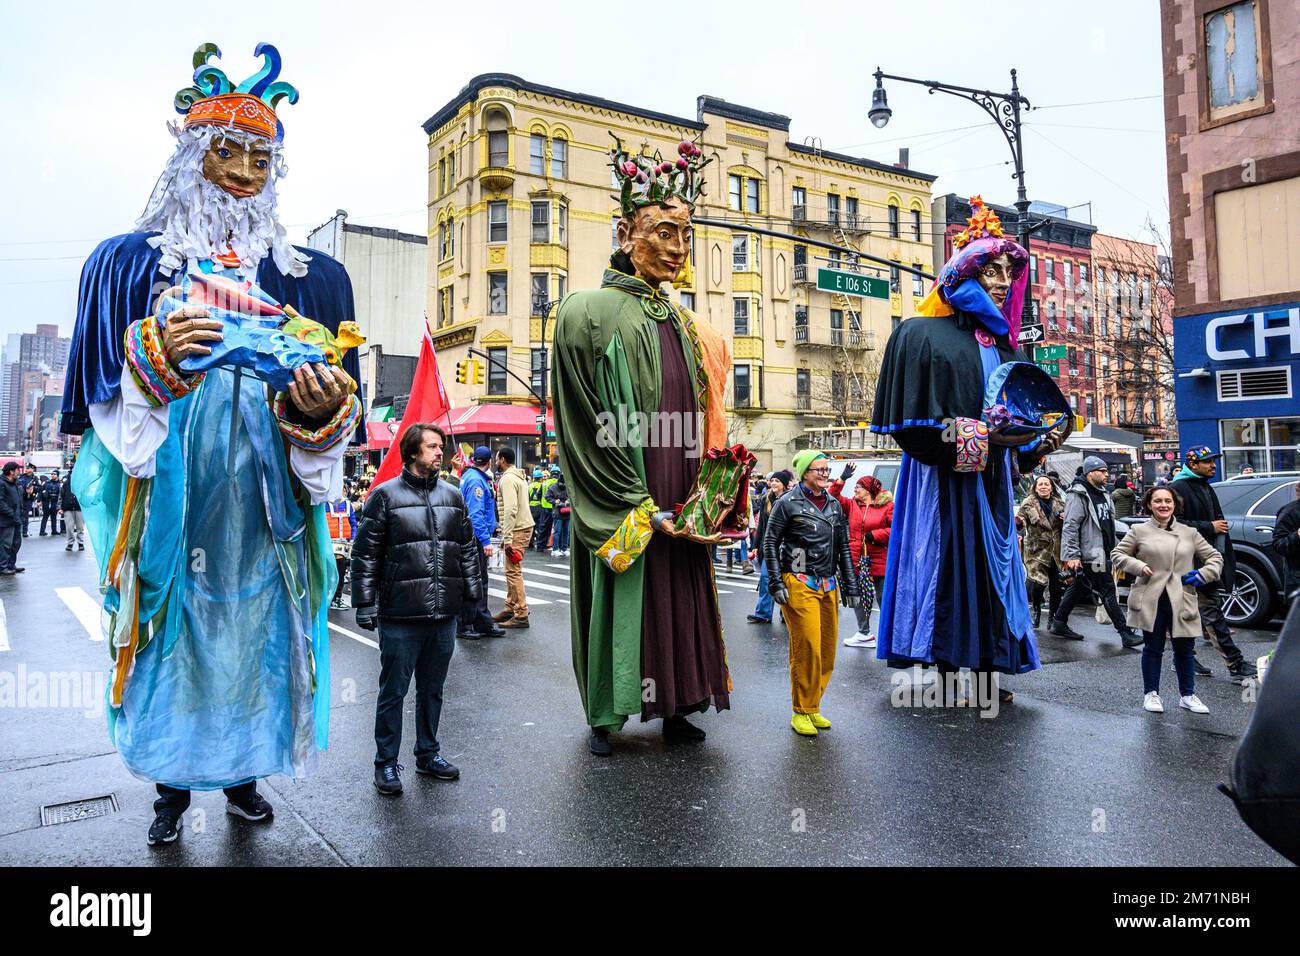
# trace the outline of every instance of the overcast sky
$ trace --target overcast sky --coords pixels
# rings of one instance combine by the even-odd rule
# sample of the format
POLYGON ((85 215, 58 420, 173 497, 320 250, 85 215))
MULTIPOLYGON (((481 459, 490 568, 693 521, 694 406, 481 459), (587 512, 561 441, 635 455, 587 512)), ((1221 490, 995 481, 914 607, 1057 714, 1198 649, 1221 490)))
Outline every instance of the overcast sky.
POLYGON ((276 44, 285 61, 281 77, 301 90, 297 106, 281 105, 290 175, 281 184, 281 218, 296 240, 343 207, 353 222, 426 233, 426 150, 421 124, 479 72, 511 72, 533 81, 692 118, 698 94, 707 94, 792 117, 791 140, 817 135, 825 148, 893 163, 900 145, 910 147, 912 168, 940 176, 933 188, 1009 204, 1014 198, 1007 146, 984 112, 968 101, 897 83, 887 85, 894 117, 883 131, 867 122, 874 70, 1004 91, 1013 65, 1035 110, 1025 120, 1026 183, 1031 198, 1060 203, 1108 233, 1141 238, 1148 215, 1164 228, 1168 218, 1157 3, 1099 0, 1084 4, 1009 2, 981 5, 923 0, 900 3, 693 2, 497 3, 278 2, 223 5, 132 2, 17 3, 5 0, 0 42, 0 114, 7 146, 0 154, 0 296, 0 334, 33 330, 37 322, 55 322, 71 333, 80 265, 99 240, 131 229, 172 149, 173 95, 191 82, 191 54, 205 40, 223 49, 220 65, 235 83, 254 71, 256 42, 276 44))

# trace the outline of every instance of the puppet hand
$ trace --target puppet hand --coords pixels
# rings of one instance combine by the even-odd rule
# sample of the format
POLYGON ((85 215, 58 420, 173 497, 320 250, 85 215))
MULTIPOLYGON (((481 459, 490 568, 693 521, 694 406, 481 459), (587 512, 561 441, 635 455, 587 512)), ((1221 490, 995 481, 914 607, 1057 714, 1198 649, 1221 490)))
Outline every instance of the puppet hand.
MULTIPOLYGON (((221 341, 223 337, 221 322, 209 318, 208 309, 201 305, 183 305, 164 316, 159 316, 163 344, 169 363, 175 368, 179 368, 180 363, 185 357, 211 354, 211 348, 204 343, 221 341)), ((166 297, 178 299, 184 294, 179 287, 172 287, 162 293, 155 304, 155 315, 166 297)))
POLYGON ((995 445, 1009 447, 1017 447, 1033 440, 1035 436, 1031 433, 1027 434, 1009 435, 1002 429, 998 429, 989 431, 989 442, 995 445))
POLYGON ((1044 457, 1053 453, 1058 450, 1062 442, 1062 436, 1060 432, 1053 430, 1044 435, 1039 445, 1035 450, 1039 454, 1044 457))
POLYGON ((319 363, 301 366, 293 371, 294 379, 289 388, 290 397, 296 407, 310 419, 327 419, 337 411, 351 393, 352 379, 342 369, 319 363))

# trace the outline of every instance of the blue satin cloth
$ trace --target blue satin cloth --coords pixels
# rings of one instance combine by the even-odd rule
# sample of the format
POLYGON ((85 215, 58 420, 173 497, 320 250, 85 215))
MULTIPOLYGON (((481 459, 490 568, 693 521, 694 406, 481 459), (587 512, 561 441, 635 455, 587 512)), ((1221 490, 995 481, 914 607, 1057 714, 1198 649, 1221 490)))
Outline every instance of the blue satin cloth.
MULTIPOLYGON (((905 454, 897 486, 878 630, 877 658, 901 662, 943 662, 956 667, 983 668, 1008 673, 1024 673, 1041 667, 1029 614, 1024 568, 1019 553, 1015 528, 1010 449, 993 444, 986 473, 963 473, 927 465, 905 454)), ((982 371, 986 381, 1001 362, 996 347, 981 346, 982 371)))
MULTIPOLYGON (((120 392, 120 379, 125 360, 124 335, 128 324, 150 314, 160 293, 180 282, 180 274, 167 277, 157 272, 161 254, 146 241, 157 233, 136 232, 117 236, 102 242, 89 257, 81 273, 77 315, 66 374, 60 426, 62 433, 80 435, 90 426, 89 405, 114 399, 120 392)), ((306 277, 298 278, 282 275, 269 256, 260 264, 255 282, 267 295, 324 325, 334 334, 342 321, 355 321, 352 287, 344 267, 334 258, 313 249, 301 250, 311 257, 306 277)), ((355 381, 360 381, 357 350, 350 350, 344 359, 343 368, 355 381)), ((359 430, 352 441, 365 441, 364 430, 359 430)))
MULTIPOLYGON (((158 452, 139 564, 142 623, 161 613, 159 631, 137 657, 119 709, 109 707, 109 733, 130 772, 143 779, 189 789, 218 789, 275 773, 298 778, 314 770, 317 751, 328 744, 329 690, 328 598, 338 582, 322 505, 303 507, 295 499, 282 440, 260 388, 241 388, 234 468, 227 472, 234 376, 229 369, 215 369, 192 394, 168 406, 169 435, 158 452), (319 594, 308 591, 308 547, 324 571, 319 594)), ((121 516, 127 475, 91 430, 86 433, 72 478, 103 577, 121 516)), ((105 597, 105 609, 115 610, 120 600, 111 587, 105 597)))

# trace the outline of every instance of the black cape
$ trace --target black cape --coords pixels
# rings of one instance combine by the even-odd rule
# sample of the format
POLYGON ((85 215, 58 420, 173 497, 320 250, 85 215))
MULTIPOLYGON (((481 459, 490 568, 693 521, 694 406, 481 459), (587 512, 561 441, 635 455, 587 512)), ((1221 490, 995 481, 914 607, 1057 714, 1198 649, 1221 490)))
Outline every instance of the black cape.
MULTIPOLYGON (((120 392, 120 381, 125 357, 124 334, 130 322, 148 316, 158 295, 180 278, 163 276, 157 269, 162 254, 146 241, 157 232, 134 232, 107 239, 92 252, 81 273, 76 323, 70 348, 63 397, 60 431, 78 436, 90 427, 89 406, 114 399, 120 392)), ((336 333, 341 322, 355 320, 352 286, 343 265, 331 257, 314 249, 302 249, 310 258, 307 275, 301 278, 282 275, 269 255, 260 263, 256 283, 279 302, 290 306, 336 333)), ((354 348, 345 355, 343 369, 360 383, 358 352, 354 348)), ((364 440, 364 429, 358 429, 353 441, 364 440)))

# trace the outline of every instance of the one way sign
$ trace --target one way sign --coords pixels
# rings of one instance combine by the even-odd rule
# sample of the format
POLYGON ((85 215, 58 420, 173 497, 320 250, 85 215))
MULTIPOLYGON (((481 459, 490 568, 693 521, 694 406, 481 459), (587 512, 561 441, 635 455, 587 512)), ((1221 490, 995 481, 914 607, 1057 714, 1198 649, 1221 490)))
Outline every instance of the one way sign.
POLYGON ((1044 339, 1044 334, 1043 329, 1041 325, 1034 325, 1022 328, 1019 333, 1018 338, 1018 344, 1032 344, 1044 339))

